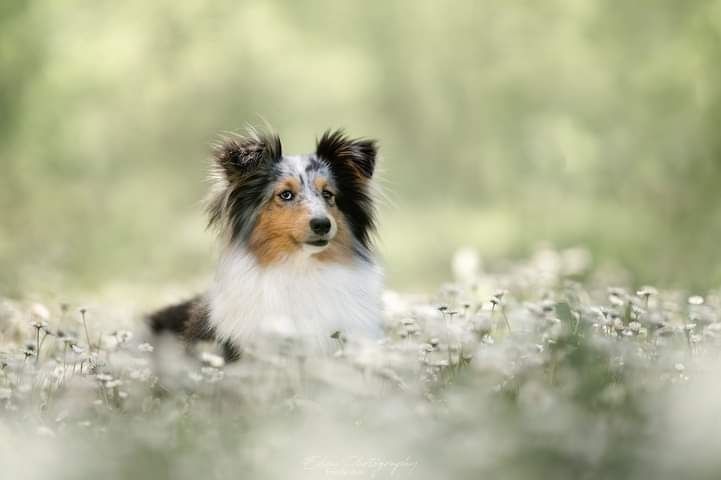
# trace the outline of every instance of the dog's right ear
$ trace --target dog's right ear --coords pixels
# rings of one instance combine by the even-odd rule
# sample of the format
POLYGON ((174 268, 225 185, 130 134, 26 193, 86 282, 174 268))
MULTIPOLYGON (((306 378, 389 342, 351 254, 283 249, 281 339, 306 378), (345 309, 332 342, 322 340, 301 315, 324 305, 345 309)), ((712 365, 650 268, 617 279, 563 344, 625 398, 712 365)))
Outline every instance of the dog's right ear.
POLYGON ((282 158, 282 147, 280 139, 277 135, 250 130, 248 134, 244 136, 237 135, 223 139, 222 143, 216 146, 212 152, 216 163, 228 177, 241 176, 251 173, 263 165, 270 165, 282 158))

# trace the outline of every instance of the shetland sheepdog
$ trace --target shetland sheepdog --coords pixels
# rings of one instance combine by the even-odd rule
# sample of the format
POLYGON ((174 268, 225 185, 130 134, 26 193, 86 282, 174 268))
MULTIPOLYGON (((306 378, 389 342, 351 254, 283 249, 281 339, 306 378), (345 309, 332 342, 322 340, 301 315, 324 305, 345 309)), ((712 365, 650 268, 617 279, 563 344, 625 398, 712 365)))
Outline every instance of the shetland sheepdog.
POLYGON ((378 144, 371 139, 351 139, 341 130, 325 132, 317 142, 314 154, 284 155, 279 136, 249 128, 248 133, 224 138, 214 149, 211 164, 211 190, 207 199, 208 226, 216 231, 222 245, 213 283, 205 293, 183 303, 165 308, 150 315, 149 322, 154 333, 172 332, 190 344, 199 340, 217 341, 223 348, 227 360, 237 359, 245 348, 261 341, 290 338, 310 352, 330 353, 340 338, 379 338, 382 333, 381 308, 382 272, 374 258, 372 240, 375 232, 374 177, 378 144))

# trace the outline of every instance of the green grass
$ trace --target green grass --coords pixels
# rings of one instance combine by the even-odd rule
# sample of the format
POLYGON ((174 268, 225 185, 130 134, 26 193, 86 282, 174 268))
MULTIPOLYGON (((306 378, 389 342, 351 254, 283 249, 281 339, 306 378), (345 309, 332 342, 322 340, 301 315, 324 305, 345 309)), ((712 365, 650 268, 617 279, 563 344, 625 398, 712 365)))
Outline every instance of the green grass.
POLYGON ((492 273, 466 271, 465 279, 443 284, 433 296, 386 294, 386 337, 381 343, 339 342, 336 356, 310 359, 295 353, 287 338, 250 352, 241 362, 225 365, 208 344, 187 355, 170 344, 153 344, 137 322, 138 298, 128 296, 124 310, 109 306, 85 308, 85 324, 78 306, 48 306, 5 300, 0 311, 0 467, 3 478, 429 478, 717 478, 721 470, 717 422, 721 401, 717 375, 721 341, 721 299, 718 292, 634 291, 610 281, 607 273, 589 270, 589 264, 572 264, 578 253, 544 251, 492 273))

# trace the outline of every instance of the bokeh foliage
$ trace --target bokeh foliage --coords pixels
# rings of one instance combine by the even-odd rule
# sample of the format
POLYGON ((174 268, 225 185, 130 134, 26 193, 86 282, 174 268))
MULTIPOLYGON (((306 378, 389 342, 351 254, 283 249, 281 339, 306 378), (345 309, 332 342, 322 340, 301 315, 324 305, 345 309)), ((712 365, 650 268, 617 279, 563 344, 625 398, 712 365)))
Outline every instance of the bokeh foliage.
POLYGON ((721 1, 661 0, 591 2, 573 0, 440 2, 429 0, 386 2, 255 1, 55 2, 4 0, 0 14, 0 290, 16 294, 27 289, 93 288, 106 283, 179 282, 211 271, 212 239, 204 230, 200 201, 208 147, 218 132, 268 121, 283 135, 286 151, 307 151, 324 128, 342 126, 353 134, 380 138, 384 154, 385 188, 389 201, 384 205, 380 244, 392 286, 407 287, 430 285, 447 275, 447 258, 459 245, 474 244, 488 259, 524 254, 542 240, 561 246, 587 244, 600 262, 611 260, 632 271, 635 281, 698 287, 721 281, 721 199, 716 192, 721 173, 721 62, 721 1))

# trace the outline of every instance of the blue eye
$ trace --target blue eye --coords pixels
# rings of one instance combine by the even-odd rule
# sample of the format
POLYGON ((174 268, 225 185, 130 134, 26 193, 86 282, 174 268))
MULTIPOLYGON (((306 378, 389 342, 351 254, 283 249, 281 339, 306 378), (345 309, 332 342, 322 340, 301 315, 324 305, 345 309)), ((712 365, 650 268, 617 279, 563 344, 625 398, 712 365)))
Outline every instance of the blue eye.
POLYGON ((289 201, 293 200, 294 196, 293 192, 289 190, 285 190, 279 194, 279 197, 284 201, 289 201))

